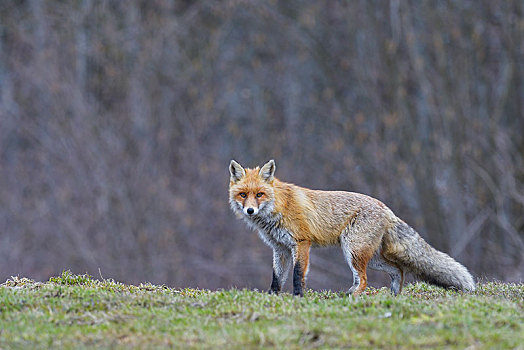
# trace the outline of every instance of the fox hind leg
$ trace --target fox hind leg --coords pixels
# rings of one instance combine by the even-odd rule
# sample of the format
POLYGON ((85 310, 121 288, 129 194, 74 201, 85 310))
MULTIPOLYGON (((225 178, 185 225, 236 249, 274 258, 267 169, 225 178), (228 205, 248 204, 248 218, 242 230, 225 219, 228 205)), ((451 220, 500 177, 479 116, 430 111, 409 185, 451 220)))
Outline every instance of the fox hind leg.
POLYGON ((357 295, 363 292, 367 286, 367 272, 366 274, 367 265, 371 257, 370 249, 365 249, 368 247, 354 247, 354 244, 344 235, 342 235, 340 241, 345 258, 352 271, 353 277, 353 284, 348 293, 353 295, 357 295))
POLYGON ((398 266, 394 263, 387 260, 383 257, 380 251, 377 251, 373 256, 368 265, 370 268, 388 273, 391 279, 391 291, 394 295, 398 295, 402 290, 404 279, 404 271, 398 266))

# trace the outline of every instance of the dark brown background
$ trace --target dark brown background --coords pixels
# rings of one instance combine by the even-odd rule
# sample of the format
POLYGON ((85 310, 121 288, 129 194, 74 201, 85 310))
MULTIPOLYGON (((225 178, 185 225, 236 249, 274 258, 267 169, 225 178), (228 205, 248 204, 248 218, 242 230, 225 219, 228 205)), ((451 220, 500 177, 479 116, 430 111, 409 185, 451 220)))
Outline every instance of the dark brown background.
MULTIPOLYGON (((0 8, 0 280, 16 274, 42 280, 65 269, 94 275, 134 283, 145 281, 179 287, 227 288, 231 286, 267 288, 271 278, 271 251, 230 210, 227 203, 228 163, 233 158, 250 167, 275 158, 278 178, 312 188, 353 190, 380 198, 432 244, 461 261, 479 277, 516 281, 524 279, 524 7, 522 1, 163 1, 0 1, 0 8)), ((318 289, 344 289, 350 286, 350 272, 338 248, 315 250, 308 286, 318 289)), ((374 275, 374 285, 380 285, 381 275, 374 275)))

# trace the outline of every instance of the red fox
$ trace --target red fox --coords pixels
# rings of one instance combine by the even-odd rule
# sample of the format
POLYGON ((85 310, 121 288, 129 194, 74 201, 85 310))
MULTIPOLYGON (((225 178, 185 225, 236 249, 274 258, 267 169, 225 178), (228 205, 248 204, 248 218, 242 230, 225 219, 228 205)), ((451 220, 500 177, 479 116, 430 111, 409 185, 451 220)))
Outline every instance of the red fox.
POLYGON ((249 226, 258 231, 260 238, 273 249, 273 275, 269 293, 279 294, 293 265, 293 294, 302 296, 309 265, 309 252, 311 246, 340 245, 346 260, 353 274, 353 285, 349 290, 350 294, 357 295, 363 292, 367 285, 366 267, 387 272, 391 279, 391 291, 395 295, 401 292, 406 272, 411 272, 421 279, 439 286, 466 291, 475 291, 475 283, 472 276, 465 267, 446 254, 435 249, 422 239, 416 231, 396 216, 388 207, 378 200, 363 194, 341 191, 329 191, 313 190, 280 181, 274 177, 276 167, 273 159, 260 168, 246 169, 232 159, 230 166, 229 202, 232 209, 237 215, 245 220, 249 226))

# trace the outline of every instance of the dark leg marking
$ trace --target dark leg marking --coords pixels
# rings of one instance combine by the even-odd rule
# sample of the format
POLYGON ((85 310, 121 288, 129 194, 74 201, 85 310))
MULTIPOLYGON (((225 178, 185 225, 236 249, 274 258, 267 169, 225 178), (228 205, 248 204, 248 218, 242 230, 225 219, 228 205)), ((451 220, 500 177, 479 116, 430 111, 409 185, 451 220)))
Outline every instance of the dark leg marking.
POLYGON ((273 268, 273 273, 271 286, 269 292, 271 294, 277 294, 280 292, 281 288, 280 282, 274 269, 273 268))
POLYGON ((298 260, 294 267, 293 276, 293 294, 303 296, 302 279, 303 273, 302 268, 298 260))

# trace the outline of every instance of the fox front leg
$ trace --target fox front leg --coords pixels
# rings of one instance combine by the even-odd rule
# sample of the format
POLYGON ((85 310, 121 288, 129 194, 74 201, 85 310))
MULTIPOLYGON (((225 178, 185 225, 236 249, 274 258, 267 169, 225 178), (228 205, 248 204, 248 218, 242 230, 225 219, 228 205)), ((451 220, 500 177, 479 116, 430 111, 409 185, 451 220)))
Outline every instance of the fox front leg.
POLYGON ((292 255, 291 251, 287 248, 283 247, 275 247, 273 250, 273 273, 272 282, 270 288, 268 292, 271 294, 278 294, 281 290, 288 276, 292 261, 292 255))
POLYGON ((296 295, 303 296, 303 292, 305 288, 305 281, 309 268, 309 253, 311 245, 311 241, 298 241, 294 254, 293 286, 293 294, 296 295))

